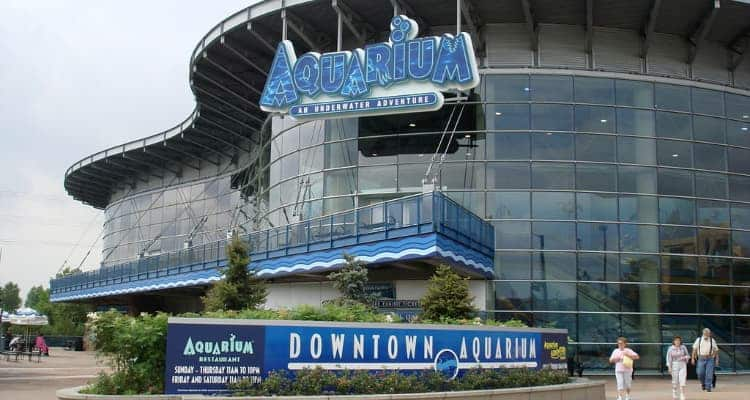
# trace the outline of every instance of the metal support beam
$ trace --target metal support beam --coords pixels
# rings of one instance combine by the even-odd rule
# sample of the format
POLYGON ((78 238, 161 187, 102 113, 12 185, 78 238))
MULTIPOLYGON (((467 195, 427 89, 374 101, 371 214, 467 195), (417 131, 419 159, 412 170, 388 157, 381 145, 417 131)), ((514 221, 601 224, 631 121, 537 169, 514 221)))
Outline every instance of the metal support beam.
MULTIPOLYGON (((231 129, 227 128, 221 124, 215 121, 204 116, 197 122, 203 122, 215 127, 233 136, 242 141, 251 141, 252 139, 246 136, 231 129)), ((248 148, 243 151, 250 151, 248 146, 248 148)))
POLYGON ((750 49, 750 28, 746 28, 741 34, 736 37, 729 43, 728 48, 729 48, 731 57, 729 65, 729 71, 735 71, 739 67, 750 49))
POLYGON ((276 48, 264 37, 262 33, 258 31, 259 24, 252 22, 248 22, 247 29, 255 39, 267 49, 272 55, 276 53, 276 48))
POLYGON ((485 38, 483 33, 484 23, 483 19, 478 14, 476 5, 475 5, 473 0, 460 0, 460 4, 461 14, 466 22, 466 24, 473 36, 474 46, 475 50, 480 57, 485 55, 485 38))
POLYGON ((699 25, 693 34, 688 38, 691 43, 687 63, 692 65, 695 60, 700 46, 704 41, 710 31, 720 8, 720 0, 714 0, 713 6, 709 12, 704 15, 699 25))
POLYGON ((184 132, 181 135, 182 140, 186 142, 213 153, 221 157, 225 157, 228 159, 234 159, 233 155, 228 154, 199 142, 187 138, 184 132))
MULTIPOLYGON (((212 112, 220 115, 224 118, 229 120, 245 128, 254 132, 258 132, 258 128, 250 125, 234 117, 229 115, 216 107, 206 102, 202 102, 199 106, 204 107, 212 112)), ((259 142, 250 136, 251 137, 243 136, 255 143, 259 145, 259 142)))
POLYGON ((239 152, 249 153, 249 150, 240 147, 235 144, 230 142, 215 135, 206 130, 197 127, 193 124, 192 130, 210 139, 221 143, 234 149, 239 152))
POLYGON ((521 0, 521 3, 523 10, 528 32, 530 36, 531 48, 534 51, 538 51, 539 35, 538 25, 535 19, 534 13, 530 3, 531 0, 521 0))
POLYGON ((585 50, 587 54, 592 55, 593 53, 593 0, 586 0, 586 21, 585 44, 585 50))
MULTIPOLYGON (((121 173, 117 173, 113 174, 122 177, 129 178, 134 185, 136 180, 137 180, 147 184, 148 180, 140 176, 143 171, 130 168, 126 168, 117 164, 111 163, 109 161, 109 159, 105 159, 106 162, 113 165, 117 168, 127 171, 124 175, 121 173)), ((107 174, 112 174, 112 168, 107 168, 100 166, 95 163, 93 163, 87 166, 100 171, 107 174)))
POLYGON ((123 153, 122 157, 137 163, 147 166, 151 168, 162 169, 169 172, 173 173, 175 175, 180 175, 180 172, 167 167, 166 165, 161 165, 145 160, 140 159, 127 154, 123 153))
POLYGON ((248 108, 252 108, 258 111, 262 111, 261 110, 258 105, 241 94, 229 88, 204 74, 204 73, 198 71, 194 71, 195 75, 209 83, 215 87, 239 100, 248 106, 248 108))
POLYGON ((110 184, 116 185, 117 184, 122 183, 122 181, 118 179, 111 178, 81 169, 79 169, 75 173, 88 176, 88 180, 102 184, 106 187, 110 187, 110 184))
POLYGON ((641 49, 641 58, 646 58, 648 51, 653 40, 655 29, 657 19, 660 11, 662 0, 653 0, 653 1, 649 15, 643 31, 643 39, 641 49))
POLYGON ((154 150, 160 147, 154 147, 153 149, 149 149, 143 148, 143 152, 152 156, 160 159, 165 162, 170 162, 178 164, 182 166, 190 168, 195 170, 199 170, 199 167, 187 162, 188 161, 178 158, 174 158, 170 157, 165 154, 154 150))
POLYGON ((205 89, 201 88, 198 86, 193 86, 196 90, 203 93, 214 100, 224 105, 229 107, 238 112, 257 122, 262 125, 263 120, 255 115, 252 114, 233 104, 232 104, 216 95, 211 93, 205 89))
MULTIPOLYGON (((202 157, 202 152, 196 153, 191 152, 187 150, 185 150, 181 147, 174 144, 169 144, 169 151, 181 154, 187 157, 197 159, 200 161, 205 161, 217 166, 221 164, 206 157, 202 157)), ((165 142, 163 147, 167 147, 167 143, 165 142)))
POLYGON ((287 10, 282 10, 282 13, 285 14, 285 20, 287 25, 307 44, 310 49, 321 52, 332 42, 327 35, 314 29, 308 24, 287 10))
MULTIPOLYGON (((221 36, 221 44, 226 48, 233 54, 238 58, 248 65, 254 69, 259 72, 265 77, 267 77, 267 68, 263 68, 240 51, 236 47, 229 43, 225 36, 221 36)), ((204 57, 208 56, 204 52, 204 57)))
MULTIPOLYGON (((214 61, 206 55, 204 58, 210 65, 223 73, 234 80, 241 85, 259 96, 262 94, 262 90, 255 87, 250 84, 240 77, 234 73, 230 71, 220 64, 214 61)), ((199 71, 194 71, 197 73, 199 71)))
POLYGON ((402 14, 407 16, 415 20, 418 24, 420 29, 420 33, 425 34, 429 32, 431 25, 424 18, 420 16, 421 14, 415 11, 413 7, 405 0, 390 0, 392 6, 394 11, 394 16, 402 14))
MULTIPOLYGON (((114 157, 107 159, 107 162, 121 167, 125 169, 130 169, 134 171, 140 171, 135 173, 140 173, 153 176, 159 179, 163 179, 164 178, 163 174, 160 175, 153 171, 154 170, 150 167, 142 169, 134 168, 130 168, 130 166, 120 163, 119 159, 114 157)), ((122 159, 129 160, 129 158, 126 158, 124 152, 122 155, 122 159)), ((138 164, 144 165, 142 162, 138 164)))
POLYGON ((332 0, 331 6, 336 12, 338 16, 346 25, 352 33, 356 36, 360 43, 364 44, 376 31, 360 14, 355 11, 343 0, 332 0))

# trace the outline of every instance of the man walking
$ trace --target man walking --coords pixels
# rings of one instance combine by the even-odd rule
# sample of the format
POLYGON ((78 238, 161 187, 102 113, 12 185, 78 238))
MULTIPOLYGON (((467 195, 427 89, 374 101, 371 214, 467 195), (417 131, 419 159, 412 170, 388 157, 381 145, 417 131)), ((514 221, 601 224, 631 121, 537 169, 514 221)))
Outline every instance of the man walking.
POLYGON ((693 343, 691 362, 695 366, 697 360, 697 374, 703 390, 711 392, 712 390, 714 367, 718 361, 718 347, 715 340, 711 335, 710 329, 704 327, 703 334, 693 343))

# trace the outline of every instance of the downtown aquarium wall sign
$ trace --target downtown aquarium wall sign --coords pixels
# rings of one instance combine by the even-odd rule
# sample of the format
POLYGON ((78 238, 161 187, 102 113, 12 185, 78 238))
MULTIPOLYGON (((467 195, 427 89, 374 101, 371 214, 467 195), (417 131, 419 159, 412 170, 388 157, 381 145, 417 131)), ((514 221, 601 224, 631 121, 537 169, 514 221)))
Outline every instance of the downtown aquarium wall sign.
POLYGON ((302 369, 320 367, 327 370, 365 370, 369 371, 396 370, 406 373, 433 369, 452 379, 471 368, 566 368, 567 331, 556 329, 521 329, 475 326, 451 326, 408 324, 386 324, 284 321, 169 318, 167 344, 166 394, 215 394, 227 391, 227 384, 246 378, 258 384, 272 371, 288 371, 293 373, 302 369))
POLYGON ((368 45, 361 49, 326 53, 308 52, 297 58, 292 42, 285 40, 279 43, 260 101, 261 110, 285 114, 297 119, 333 118, 437 110, 443 105, 442 91, 454 89, 467 90, 476 87, 480 80, 470 34, 463 32, 455 36, 450 34, 417 38, 418 26, 414 20, 400 14, 391 19, 389 41, 368 45))

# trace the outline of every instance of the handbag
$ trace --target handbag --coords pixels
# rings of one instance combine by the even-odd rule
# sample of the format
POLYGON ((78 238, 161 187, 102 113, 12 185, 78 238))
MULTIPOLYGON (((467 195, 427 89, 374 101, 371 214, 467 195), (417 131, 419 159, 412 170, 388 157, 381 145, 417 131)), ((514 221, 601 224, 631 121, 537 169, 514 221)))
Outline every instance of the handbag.
POLYGON ((626 355, 624 355, 622 360, 623 366, 629 369, 632 369, 633 367, 633 359, 626 355))

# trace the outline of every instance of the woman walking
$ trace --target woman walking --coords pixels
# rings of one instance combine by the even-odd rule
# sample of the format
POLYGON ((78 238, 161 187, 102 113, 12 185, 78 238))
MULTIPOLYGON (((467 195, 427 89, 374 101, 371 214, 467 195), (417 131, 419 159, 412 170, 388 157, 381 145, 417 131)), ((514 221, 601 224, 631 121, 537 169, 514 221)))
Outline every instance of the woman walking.
POLYGON ((639 359, 639 355, 631 349, 627 347, 628 344, 627 339, 623 337, 619 337, 617 340, 617 348, 613 350, 613 351, 609 359, 610 364, 615 364, 615 373, 617 384, 618 395, 617 400, 630 400, 631 385, 632 381, 633 365, 634 360, 639 359))
POLYGON ((666 354, 666 362, 669 371, 672 377, 672 396, 673 400, 678 400, 678 386, 679 388, 679 400, 685 400, 684 389, 686 385, 687 362, 690 360, 690 354, 687 349, 682 343, 682 338, 679 336, 674 336, 672 343, 666 354))

